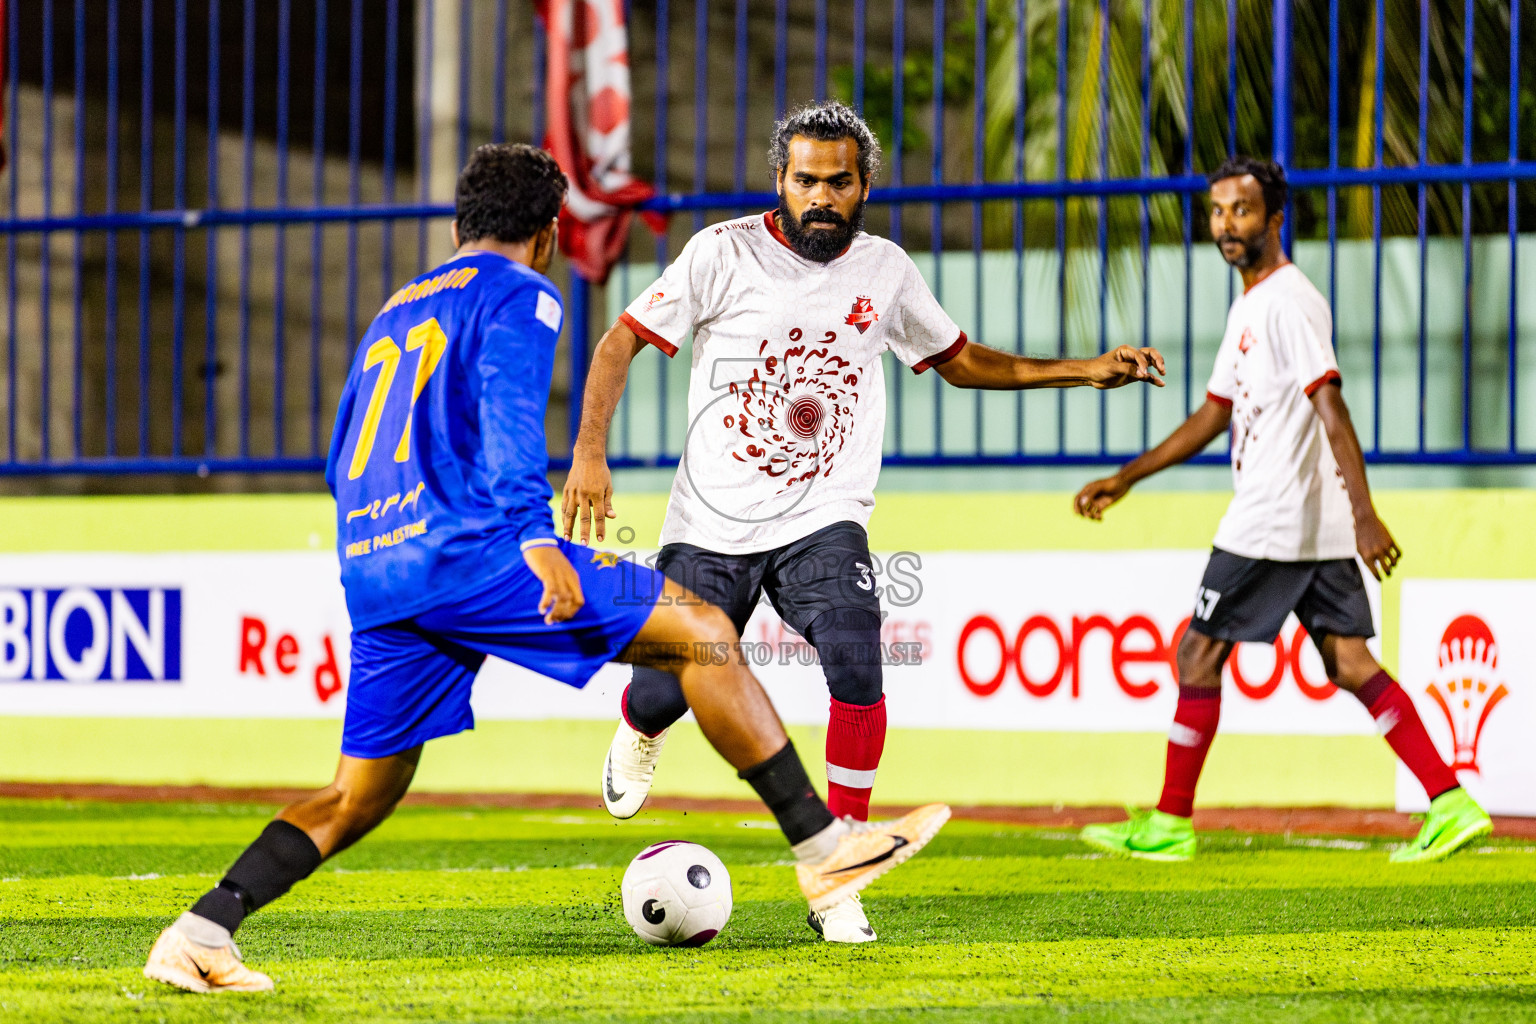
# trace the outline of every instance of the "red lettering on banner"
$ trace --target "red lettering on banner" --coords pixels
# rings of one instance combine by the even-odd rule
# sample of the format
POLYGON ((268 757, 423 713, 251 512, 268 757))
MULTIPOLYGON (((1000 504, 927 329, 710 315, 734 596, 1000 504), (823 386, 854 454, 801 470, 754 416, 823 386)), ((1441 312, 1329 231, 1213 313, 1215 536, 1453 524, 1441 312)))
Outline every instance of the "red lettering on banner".
POLYGON ((1154 695, 1159 689, 1159 683, 1151 678, 1138 684, 1127 678, 1124 669, 1127 664, 1171 664, 1172 660, 1156 625, 1149 617, 1133 614, 1115 629, 1111 658, 1111 667, 1115 680, 1122 690, 1133 698, 1145 699, 1154 695), (1143 649, 1129 649, 1125 642, 1138 632, 1144 633, 1150 641, 1150 647, 1143 649))
POLYGON ((1291 674, 1301 692, 1311 700, 1324 701, 1332 697, 1337 691, 1337 687, 1325 678, 1321 684, 1314 683, 1307 679, 1301 667, 1301 659, 1303 652, 1303 644, 1309 637, 1303 626, 1299 624, 1292 638, 1288 658, 1291 674))
POLYGON ((1072 622, 1072 643, 1071 656, 1072 678, 1071 692, 1073 697, 1080 697, 1080 674, 1079 659, 1084 639, 1095 629, 1103 629, 1113 636, 1115 629, 1114 623, 1106 616, 1099 614, 1094 614, 1085 618, 1074 615, 1072 622))
POLYGON ((299 647, 295 638, 290 634, 285 634, 279 637, 275 645, 273 660, 278 671, 285 675, 291 675, 297 668, 299 647))
POLYGON ((1286 652, 1283 637, 1277 637, 1273 645, 1275 660, 1273 669, 1269 677, 1264 683, 1256 685, 1249 683, 1243 675, 1240 664, 1240 654, 1243 644, 1236 645, 1228 663, 1234 683, 1245 696, 1255 700, 1262 700, 1275 692, 1282 681, 1286 665, 1286 652))
POLYGON ((1008 643, 998 623, 987 615, 973 617, 963 628, 957 645, 958 668, 963 684, 973 693, 981 697, 991 696, 1000 687, 1006 675, 1009 659, 1008 643), (972 635, 979 630, 986 630, 996 638, 999 649, 999 664, 995 675, 989 680, 982 682, 975 680, 968 671, 966 657, 967 645, 972 635))
POLYGON ((322 637, 325 658, 316 668, 314 674, 314 684, 317 697, 324 703, 343 688, 331 637, 327 634, 322 637))
MULTIPOLYGON (((1035 615, 1025 622, 1016 637, 1012 652, 1011 662, 1024 688, 1034 696, 1043 697, 1050 695, 1059 685, 1069 666, 1069 654, 1065 639, 1057 624, 1047 616, 1035 615), (1049 634, 1056 647, 1054 672, 1046 682, 1037 683, 1029 677, 1024 664, 1024 650, 1029 637, 1038 630, 1044 630, 1049 634)), ((1008 661, 1005 648, 1004 662, 1000 667, 1000 675, 1006 668, 1008 661)), ((1075 659, 1072 663, 1074 671, 1074 697, 1076 694, 1075 659)), ((999 628, 998 635, 1001 642, 1002 634, 999 628)))
POLYGON ((262 660, 262 653, 267 637, 267 629, 263 620, 250 616, 242 618, 239 663, 239 673, 244 674, 253 668, 257 675, 266 675, 262 660))
MULTIPOLYGON (((1151 698, 1161 690, 1163 683, 1156 677, 1136 678, 1130 670, 1135 666, 1168 667, 1173 684, 1178 685, 1177 651, 1192 619, 1183 617, 1166 642, 1157 624, 1149 615, 1133 614, 1118 623, 1104 613, 1072 616, 1069 636, 1059 621, 1046 614, 1035 614, 1026 619, 1010 642, 1003 626, 990 614, 976 614, 963 627, 956 646, 957 665, 963 684, 975 695, 987 698, 1000 689, 1010 670, 1030 696, 1044 698, 1054 694, 1070 672, 1072 698, 1080 697, 1085 642, 1098 630, 1109 634, 1109 671, 1124 694, 1139 701, 1151 698), (996 643, 1001 657, 994 675, 978 678, 970 669, 971 648, 981 633, 990 634, 996 643), (1055 650, 1041 655, 1056 658, 1048 673, 1039 659, 1034 664, 1039 677, 1031 675, 1026 652, 1032 638, 1038 651, 1041 643, 1054 644, 1055 650)), ((1306 631, 1299 626, 1288 641, 1279 635, 1272 646, 1275 661, 1266 678, 1252 682, 1244 675, 1239 655, 1247 645, 1237 644, 1228 664, 1235 686, 1248 698, 1261 701, 1276 693, 1288 673, 1305 696, 1316 701, 1328 700, 1337 690, 1330 682, 1309 680, 1301 665, 1306 631)))

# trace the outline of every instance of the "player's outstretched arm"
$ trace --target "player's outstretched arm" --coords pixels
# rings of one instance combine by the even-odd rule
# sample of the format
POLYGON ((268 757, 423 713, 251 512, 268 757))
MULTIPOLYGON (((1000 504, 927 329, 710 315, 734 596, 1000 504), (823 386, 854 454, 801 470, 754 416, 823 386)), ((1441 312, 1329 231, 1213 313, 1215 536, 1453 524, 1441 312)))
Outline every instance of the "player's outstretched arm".
POLYGON ((936 370, 945 381, 955 386, 969 389, 1012 390, 1090 386, 1101 389, 1117 388, 1138 381, 1164 386, 1165 365, 1162 355, 1154 348, 1140 349, 1124 346, 1088 360, 1042 359, 1014 355, 968 341, 954 357, 936 366, 936 370))
POLYGON ((620 320, 607 331, 596 348, 584 391, 582 421, 573 449, 572 466, 562 493, 562 515, 563 535, 570 541, 578 516, 581 524, 580 543, 588 544, 595 519, 597 541, 605 539, 605 519, 616 517, 611 505, 612 479, 606 460, 606 441, 613 414, 626 386, 628 368, 633 359, 647 344, 620 320))
POLYGON ((1401 557, 1401 551, 1376 512, 1370 495, 1362 452, 1339 385, 1329 382, 1318 388, 1310 398, 1322 422, 1350 498, 1355 525, 1357 549, 1370 572, 1379 580, 1391 574, 1401 557))
POLYGON ((1080 491, 1074 501, 1074 510, 1080 515, 1093 520, 1101 520, 1105 510, 1124 496, 1135 483, 1168 467, 1185 461, 1202 450, 1213 440, 1228 428, 1231 417, 1230 407, 1209 397, 1206 402, 1160 444, 1124 466, 1113 476, 1091 482, 1080 491))

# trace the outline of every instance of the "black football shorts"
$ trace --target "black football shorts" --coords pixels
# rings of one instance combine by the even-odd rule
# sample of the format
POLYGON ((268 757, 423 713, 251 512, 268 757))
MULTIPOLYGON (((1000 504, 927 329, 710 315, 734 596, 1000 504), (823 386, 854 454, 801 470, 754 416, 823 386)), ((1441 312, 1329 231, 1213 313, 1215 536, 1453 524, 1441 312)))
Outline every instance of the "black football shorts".
POLYGON ((763 593, 790 628, 814 644, 811 627, 824 613, 854 609, 880 616, 879 600, 865 528, 853 522, 838 522, 784 546, 764 552, 740 555, 713 552, 684 542, 665 545, 660 551, 655 568, 706 601, 721 607, 741 633, 763 593))
POLYGON ((1294 611, 1308 634, 1316 638, 1325 635, 1372 637, 1375 633, 1371 611, 1361 572, 1355 559, 1289 562, 1246 558, 1214 547, 1196 597, 1190 628, 1211 638, 1239 642, 1274 642, 1289 613, 1294 611))

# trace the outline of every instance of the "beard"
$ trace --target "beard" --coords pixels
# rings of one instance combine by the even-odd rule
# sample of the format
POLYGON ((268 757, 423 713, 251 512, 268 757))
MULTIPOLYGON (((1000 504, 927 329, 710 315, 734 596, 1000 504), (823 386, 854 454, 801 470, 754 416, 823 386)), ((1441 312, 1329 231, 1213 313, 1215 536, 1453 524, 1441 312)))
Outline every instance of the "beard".
POLYGON ((1261 232, 1249 238, 1245 238, 1231 234, 1224 234, 1216 238, 1215 241, 1225 260, 1232 266, 1240 270, 1246 269, 1254 265, 1264 254, 1265 235, 1261 232), (1243 247, 1238 256, 1228 256, 1224 245, 1235 241, 1243 247))
POLYGON ((790 212, 786 198, 781 194, 778 201, 777 218, 780 229, 793 250, 805 259, 821 263, 827 263, 842 253, 851 243, 856 234, 862 230, 865 201, 861 199, 854 210, 852 218, 846 219, 834 210, 823 208, 808 209, 798 220, 790 212), (831 224, 831 228, 811 228, 814 223, 831 224))

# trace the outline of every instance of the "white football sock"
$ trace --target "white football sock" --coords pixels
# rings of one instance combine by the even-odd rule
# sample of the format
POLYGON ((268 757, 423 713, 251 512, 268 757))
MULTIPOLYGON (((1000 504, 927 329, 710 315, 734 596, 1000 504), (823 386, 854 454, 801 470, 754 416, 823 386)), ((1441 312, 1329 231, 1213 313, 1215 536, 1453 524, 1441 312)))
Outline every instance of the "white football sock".
POLYGON ((188 911, 183 913, 176 921, 173 926, 190 941, 198 945, 210 948, 218 948, 232 945, 232 935, 227 929, 217 923, 188 911))
POLYGON ((851 827, 842 819, 835 819, 832 823, 819 832, 805 840, 792 846, 792 850, 798 863, 810 865, 824 861, 832 854, 841 838, 849 833, 851 827))

